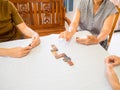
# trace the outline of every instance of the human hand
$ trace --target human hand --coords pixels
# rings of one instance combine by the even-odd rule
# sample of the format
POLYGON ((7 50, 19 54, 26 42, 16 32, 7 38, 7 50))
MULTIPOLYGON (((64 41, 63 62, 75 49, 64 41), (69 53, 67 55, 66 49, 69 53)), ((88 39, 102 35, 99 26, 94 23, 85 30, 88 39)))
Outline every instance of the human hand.
POLYGON ((59 38, 63 38, 67 41, 68 41, 72 38, 73 34, 73 33, 66 30, 66 31, 60 33, 59 38))
POLYGON ((33 48, 39 45, 40 43, 40 39, 38 34, 36 33, 34 33, 32 37, 32 43, 29 45, 33 48))
POLYGON ((23 57, 27 55, 29 55, 27 54, 31 51, 32 47, 30 46, 26 46, 28 47, 20 47, 10 48, 7 53, 9 54, 7 56, 18 58, 23 57))
POLYGON ((112 64, 110 65, 115 66, 120 65, 120 57, 113 55, 110 56, 105 59, 105 63, 108 64, 112 64))
POLYGON ((99 42, 97 38, 98 37, 92 36, 87 36, 87 38, 82 38, 76 37, 76 42, 78 43, 87 45, 98 44, 99 42))

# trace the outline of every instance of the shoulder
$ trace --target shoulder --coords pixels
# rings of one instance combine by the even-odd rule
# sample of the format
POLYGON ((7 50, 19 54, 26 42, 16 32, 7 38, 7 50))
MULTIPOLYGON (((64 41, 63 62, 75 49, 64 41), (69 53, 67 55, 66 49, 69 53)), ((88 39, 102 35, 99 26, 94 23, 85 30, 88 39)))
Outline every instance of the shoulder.
POLYGON ((90 1, 91 0, 80 0, 79 3, 79 4, 83 5, 87 5, 90 1))
POLYGON ((84 4, 90 2, 90 0, 80 0, 79 3, 83 3, 84 4))
POLYGON ((10 1, 8 1, 8 6, 12 11, 16 11, 17 10, 14 4, 10 1))
POLYGON ((8 1, 8 3, 9 7, 14 8, 15 7, 13 3, 10 1, 8 1))
POLYGON ((105 7, 105 11, 111 14, 115 14, 117 11, 118 13, 118 11, 115 5, 111 2, 109 1, 111 0, 106 0, 105 7))
POLYGON ((11 11, 13 6, 12 2, 11 2, 8 0, 4 0, 0 2, 1 5, 5 11, 10 12, 11 11))
POLYGON ((89 7, 88 6, 91 0, 79 0, 78 6, 79 10, 81 8, 89 7))
POLYGON ((116 8, 114 4, 109 0, 106 0, 105 5, 107 6, 105 7, 109 9, 116 8))

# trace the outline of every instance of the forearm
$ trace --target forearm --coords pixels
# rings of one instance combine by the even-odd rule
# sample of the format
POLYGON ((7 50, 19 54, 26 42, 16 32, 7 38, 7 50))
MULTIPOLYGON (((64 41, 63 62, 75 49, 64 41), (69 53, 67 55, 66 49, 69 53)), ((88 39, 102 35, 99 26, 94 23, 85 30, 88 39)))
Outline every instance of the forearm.
POLYGON ((80 16, 80 11, 78 10, 77 9, 74 17, 70 25, 69 30, 70 32, 75 33, 77 30, 78 24, 79 26, 80 16))
POLYGON ((106 32, 104 29, 104 31, 100 33, 97 37, 98 42, 105 41, 103 40, 107 39, 107 35, 108 36, 110 31, 106 30, 106 32))
POLYGON ((70 31, 73 35, 76 31, 77 33, 77 30, 78 24, 73 22, 73 24, 72 22, 69 28, 69 33, 70 31))
POLYGON ((120 90, 120 84, 117 84, 113 86, 113 90, 120 90))
POLYGON ((114 76, 110 79, 114 79, 112 81, 114 82, 111 82, 111 83, 113 90, 120 90, 120 85, 119 80, 116 75, 115 73, 114 76))
POLYGON ((109 70, 108 77, 109 81, 113 89, 114 90, 120 90, 120 85, 119 80, 114 70, 112 68, 110 72, 109 70))
POLYGON ((26 30, 23 30, 23 34, 28 37, 32 37, 36 32, 34 31, 30 28, 26 26, 26 28, 23 28, 26 30))
POLYGON ((24 35, 28 37, 32 37, 36 32, 34 31, 30 28, 24 23, 20 23, 22 24, 17 25, 18 28, 24 35))
POLYGON ((0 56, 8 56, 9 54, 9 49, 5 48, 0 48, 0 56))
POLYGON ((114 22, 116 15, 117 14, 113 14, 109 16, 108 16, 104 22, 103 26, 100 33, 97 37, 98 41, 100 42, 105 40, 109 35, 112 30, 114 22))

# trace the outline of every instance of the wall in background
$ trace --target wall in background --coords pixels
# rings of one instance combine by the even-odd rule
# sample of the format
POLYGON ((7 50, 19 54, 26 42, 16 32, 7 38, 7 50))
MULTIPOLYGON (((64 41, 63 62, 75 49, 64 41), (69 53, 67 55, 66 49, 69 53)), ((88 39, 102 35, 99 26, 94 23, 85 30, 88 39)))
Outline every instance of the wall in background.
POLYGON ((68 11, 73 11, 73 9, 74 5, 73 7, 74 3, 73 0, 64 0, 64 4, 68 13, 68 11))

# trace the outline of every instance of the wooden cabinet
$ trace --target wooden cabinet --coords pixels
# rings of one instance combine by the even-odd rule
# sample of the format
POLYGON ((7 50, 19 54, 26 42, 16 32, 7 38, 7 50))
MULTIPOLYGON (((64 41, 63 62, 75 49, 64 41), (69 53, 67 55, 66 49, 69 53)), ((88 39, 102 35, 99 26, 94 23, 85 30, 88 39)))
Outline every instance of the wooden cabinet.
POLYGON ((41 36, 55 33, 59 33, 65 30, 65 21, 69 24, 70 24, 70 20, 66 17, 65 16, 66 10, 64 6, 63 0, 10 0, 16 7, 17 8, 19 13, 23 19, 26 24, 41 35, 41 36))

